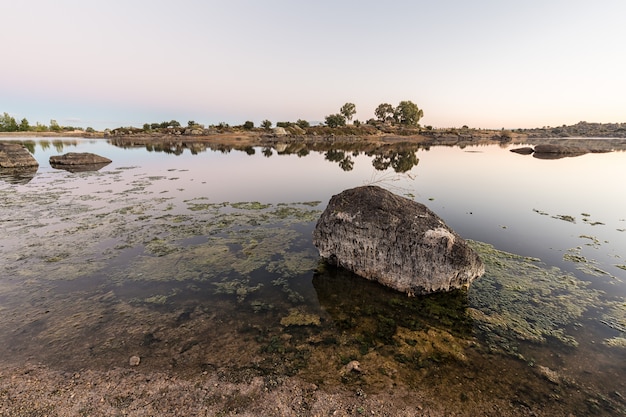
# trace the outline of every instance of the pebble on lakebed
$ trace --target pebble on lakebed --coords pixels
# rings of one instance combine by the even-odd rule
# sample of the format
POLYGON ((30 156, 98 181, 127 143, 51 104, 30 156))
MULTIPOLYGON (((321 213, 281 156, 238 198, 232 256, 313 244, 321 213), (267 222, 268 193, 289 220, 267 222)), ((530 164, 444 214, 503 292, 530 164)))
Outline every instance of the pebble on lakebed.
POLYGON ((130 357, 129 361, 129 365, 132 366, 137 366, 140 364, 141 360, 139 356, 134 355, 130 357))

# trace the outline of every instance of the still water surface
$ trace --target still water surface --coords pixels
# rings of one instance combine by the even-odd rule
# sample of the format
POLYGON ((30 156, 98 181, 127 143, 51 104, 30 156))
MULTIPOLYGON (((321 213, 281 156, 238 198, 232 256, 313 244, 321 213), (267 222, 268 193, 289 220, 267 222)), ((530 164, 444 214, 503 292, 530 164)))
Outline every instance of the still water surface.
POLYGON ((57 140, 34 139, 26 143, 41 167, 21 182, 5 176, 0 179, 0 247, 3 269, 0 279, 0 354, 5 362, 35 361, 66 368, 118 366, 135 353, 156 369, 222 369, 298 375, 319 384, 357 384, 376 390, 388 382, 420 386, 424 383, 454 384, 460 377, 477 402, 488 388, 531 409, 556 400, 561 408, 619 415, 626 409, 626 206, 621 183, 626 176, 626 152, 616 152, 546 160, 511 153, 509 145, 415 148, 382 171, 398 155, 335 150, 316 151, 257 148, 242 150, 120 148, 102 140, 77 139, 57 140), (473 241, 486 261, 487 273, 466 293, 410 299, 320 264, 310 238, 315 221, 332 195, 347 188, 374 183, 427 205, 463 237, 473 241), (94 152, 114 161, 97 172, 71 173, 49 167, 49 156, 69 152, 94 152), (351 359, 372 370, 357 381, 337 373, 351 359))

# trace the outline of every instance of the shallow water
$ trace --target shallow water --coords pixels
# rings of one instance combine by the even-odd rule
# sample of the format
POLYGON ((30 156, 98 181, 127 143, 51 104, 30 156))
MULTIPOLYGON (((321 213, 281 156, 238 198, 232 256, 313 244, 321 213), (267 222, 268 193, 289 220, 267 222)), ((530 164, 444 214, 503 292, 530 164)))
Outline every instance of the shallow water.
POLYGON ((621 181, 626 175, 626 152, 613 152, 547 161, 511 153, 508 146, 438 147, 371 156, 357 149, 326 151, 259 148, 245 150, 173 149, 120 148, 101 140, 73 139, 53 141, 34 139, 27 144, 41 165, 31 178, 0 178, 0 253, 3 271, 0 282, 0 356, 5 363, 39 362, 67 370, 127 366, 129 356, 140 355, 143 366, 183 373, 210 370, 227 373, 232 380, 244 380, 251 375, 298 375, 321 386, 354 385, 366 390, 379 390, 396 384, 431 389, 454 410, 461 402, 465 409, 494 395, 533 410, 556 402, 561 410, 620 415, 626 408, 626 201, 621 196, 621 181), (333 193, 371 182, 428 205, 462 236, 471 240, 487 265, 487 273, 466 292, 410 298, 320 264, 310 236, 316 220, 333 193), (85 151, 108 157, 114 162, 96 172, 71 173, 51 168, 47 158, 60 153, 85 151), (354 359, 367 371, 356 374, 342 371, 354 359), (448 389, 461 383, 463 392, 448 389))

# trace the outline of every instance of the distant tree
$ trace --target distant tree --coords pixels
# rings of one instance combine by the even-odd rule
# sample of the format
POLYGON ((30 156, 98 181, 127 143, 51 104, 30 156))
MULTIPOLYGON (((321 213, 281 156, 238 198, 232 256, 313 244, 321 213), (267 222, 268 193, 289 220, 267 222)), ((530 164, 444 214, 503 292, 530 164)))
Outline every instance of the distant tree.
POLYGON ((396 108, 394 113, 394 117, 397 122, 404 125, 411 126, 419 126, 419 121, 423 116, 423 111, 419 109, 417 105, 410 101, 401 101, 396 108))
POLYGON ((23 118, 20 123, 19 128, 20 131, 27 131, 31 130, 31 127, 27 119, 25 118, 23 118))
POLYGON ((196 122, 192 120, 189 120, 187 126, 190 128, 194 127, 196 124, 196 122))
POLYGON ((85 130, 85 132, 90 133, 94 133, 95 131, 95 129, 91 127, 87 127, 85 130))
POLYGON ((381 103, 375 110, 375 114, 379 121, 384 122, 388 120, 388 118, 392 118, 394 116, 395 110, 393 106, 391 104, 387 103, 381 103))
POLYGON ((308 121, 300 119, 298 119, 296 123, 300 128, 305 129, 310 127, 310 123, 308 121))
POLYGON ((247 130, 252 130, 250 129, 254 128, 254 123, 251 121, 247 121, 243 124, 243 128, 247 130))
POLYGON ((287 128, 293 126, 293 123, 291 122, 277 122, 276 125, 276 127, 280 127, 287 128))
POLYGON ((347 120, 349 122, 351 121, 353 117, 356 112, 356 108, 355 104, 351 103, 346 103, 341 107, 340 112, 340 114, 344 116, 347 120))
POLYGON ((61 127, 56 120, 52 119, 51 121, 50 119, 50 125, 49 130, 55 132, 59 132, 63 129, 61 127))
POLYGON ((8 114, 9 113, 4 112, 2 117, 0 117, 0 131, 9 132, 13 132, 18 131, 19 127, 14 118, 8 114))
POLYGON ((346 125, 346 119, 344 115, 340 114, 334 114, 326 116, 325 121, 327 125, 328 126, 332 128, 333 128, 346 125))
POLYGON ((35 127, 34 128, 35 131, 38 132, 44 132, 49 130, 47 126, 39 123, 40 122, 37 122, 35 127))
POLYGON ((147 123, 144 123, 143 128, 143 130, 147 132, 151 130, 151 125, 147 123))
POLYGON ((272 122, 266 119, 261 122, 261 127, 267 130, 269 130, 271 128, 272 124, 272 122))
POLYGON ((181 127, 181 125, 178 121, 174 120, 171 120, 168 125, 169 126, 176 128, 177 127, 181 127))

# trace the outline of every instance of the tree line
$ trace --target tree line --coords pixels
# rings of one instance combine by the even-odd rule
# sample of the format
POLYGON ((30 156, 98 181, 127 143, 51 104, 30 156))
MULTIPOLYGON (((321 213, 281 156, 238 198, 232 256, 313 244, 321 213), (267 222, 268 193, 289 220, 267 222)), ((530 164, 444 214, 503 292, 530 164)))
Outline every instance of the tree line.
MULTIPOLYGON (((408 101, 402 101, 395 107, 388 103, 382 103, 373 111, 377 119, 370 119, 365 123, 373 125, 381 123, 411 127, 419 127, 419 121, 423 116, 423 112, 414 102, 408 101)), ((19 121, 5 112, 0 118, 0 132, 18 132, 23 131, 48 132, 58 132, 78 130, 84 130, 88 132, 94 132, 92 128, 83 129, 79 127, 65 126, 60 126, 56 120, 51 120, 49 126, 38 123, 33 127, 25 117, 19 121)), ((328 127, 333 128, 342 127, 352 123, 353 118, 357 111, 354 103, 347 102, 340 108, 338 113, 327 115, 324 124, 328 127)), ((154 131, 162 129, 183 129, 181 123, 175 120, 156 123, 145 123, 142 128, 146 132, 154 131)), ((277 122, 276 127, 288 127, 297 126, 303 129, 311 127, 309 122, 299 118, 296 122, 277 122)), ((204 129, 204 125, 191 120, 187 124, 188 129, 204 129)), ((273 124, 269 119, 261 122, 259 127, 266 130, 271 129, 273 124)), ((248 130, 255 128, 254 122, 246 121, 240 128, 248 130)), ((211 125, 219 130, 230 127, 227 123, 223 122, 216 125, 211 125)), ((353 124, 357 126, 361 125, 360 120, 354 120, 353 124)))
MULTIPOLYGON (((419 108, 416 104, 408 100, 402 101, 395 107, 388 103, 382 103, 375 109, 374 113, 377 119, 370 119, 365 123, 372 124, 381 123, 396 124, 414 127, 419 127, 419 121, 423 116, 423 110, 419 108)), ((351 121, 356 112, 356 107, 354 103, 347 102, 341 107, 338 113, 326 116, 325 120, 325 124, 330 127, 337 127, 344 126, 351 121)), ((359 121, 355 120, 354 124, 359 125, 359 121)))
POLYGON ((94 129, 90 128, 84 129, 80 127, 66 126, 62 126, 55 120, 51 120, 49 125, 43 125, 37 122, 33 127, 26 118, 21 119, 19 122, 13 117, 6 112, 5 111, 1 117, 0 115, 0 132, 58 132, 80 130, 84 130, 87 132, 94 132, 94 129))

